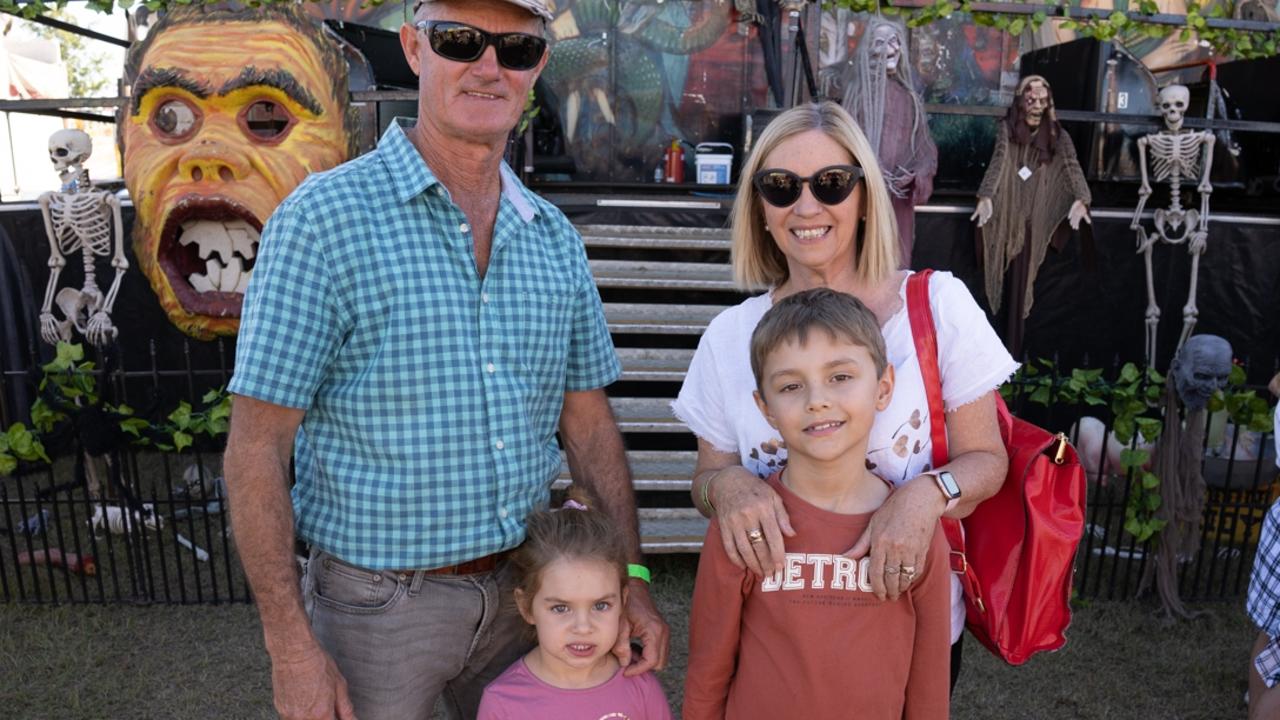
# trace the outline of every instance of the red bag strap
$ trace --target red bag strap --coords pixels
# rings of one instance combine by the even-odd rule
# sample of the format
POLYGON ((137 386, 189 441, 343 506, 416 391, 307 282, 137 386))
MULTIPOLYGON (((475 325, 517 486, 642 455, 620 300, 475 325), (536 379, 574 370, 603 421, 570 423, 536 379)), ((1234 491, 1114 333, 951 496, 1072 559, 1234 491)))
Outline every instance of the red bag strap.
POLYGON ((928 402, 933 453, 933 467, 939 467, 948 463, 948 449, 945 426, 945 415, 938 362, 937 337, 929 297, 929 282, 933 271, 927 269, 912 274, 907 280, 906 303, 918 360, 928 402))
MULTIPOLYGON (((934 469, 945 465, 949 460, 946 434, 945 413, 938 360, 937 336, 929 296, 929 283, 933 270, 926 269, 912 274, 907 280, 906 303, 920 370, 923 380, 928 404, 934 469)), ((951 570, 960 575, 965 594, 980 608, 984 606, 976 575, 967 562, 964 537, 960 521, 944 517, 940 520, 951 551, 951 570)))

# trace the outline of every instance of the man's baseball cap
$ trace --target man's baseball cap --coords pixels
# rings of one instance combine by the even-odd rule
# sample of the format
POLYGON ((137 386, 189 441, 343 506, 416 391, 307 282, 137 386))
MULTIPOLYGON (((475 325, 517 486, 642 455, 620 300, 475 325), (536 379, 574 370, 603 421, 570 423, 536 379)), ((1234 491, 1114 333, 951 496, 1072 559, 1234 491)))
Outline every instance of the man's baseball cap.
MULTIPOLYGON (((505 0, 505 2, 517 6, 546 21, 551 21, 555 18, 543 0, 505 0)), ((433 2, 437 0, 415 0, 413 7, 414 14, 424 3, 433 2)))

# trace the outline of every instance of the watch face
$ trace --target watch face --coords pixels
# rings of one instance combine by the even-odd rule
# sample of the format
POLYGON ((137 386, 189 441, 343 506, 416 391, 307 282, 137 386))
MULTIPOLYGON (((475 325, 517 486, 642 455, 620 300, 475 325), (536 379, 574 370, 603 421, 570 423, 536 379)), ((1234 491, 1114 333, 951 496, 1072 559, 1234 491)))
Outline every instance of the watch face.
POLYGON ((942 471, 936 474, 939 486, 948 498, 953 499, 960 497, 961 493, 958 484, 955 480, 953 474, 947 471, 942 471))

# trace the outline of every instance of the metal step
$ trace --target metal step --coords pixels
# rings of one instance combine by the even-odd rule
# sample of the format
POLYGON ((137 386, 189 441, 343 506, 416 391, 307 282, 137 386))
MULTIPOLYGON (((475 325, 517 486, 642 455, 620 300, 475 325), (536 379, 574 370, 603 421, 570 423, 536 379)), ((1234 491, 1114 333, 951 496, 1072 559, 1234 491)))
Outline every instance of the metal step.
MULTIPOLYGON (((697 453, 690 451, 632 451, 627 453, 627 459, 632 472, 634 488, 638 491, 689 491, 697 453)), ((560 489, 568 486, 571 480, 567 461, 562 459, 561 473, 552 487, 560 489)))
POLYGON ((694 263, 651 261, 589 260, 590 266, 598 288, 654 288, 658 289, 732 291, 737 289, 733 283, 731 266, 720 263, 694 263))
POLYGON ((686 426, 674 418, 670 408, 671 398, 610 398, 610 404, 620 430, 625 433, 678 433, 683 434, 688 432, 686 426))
POLYGON ((695 351, 691 349, 663 348, 617 348, 616 352, 622 364, 623 370, 621 379, 625 381, 645 381, 682 382, 687 372, 695 351))
POLYGON ((642 508, 638 510, 642 550, 646 553, 696 553, 700 551, 710 521, 691 508, 642 508))
POLYGON ((658 249, 730 250, 730 231, 726 228, 686 228, 659 226, 583 225, 577 227, 587 247, 600 247, 658 249))
POLYGON ((618 334, 672 334, 701 335, 714 317, 727 308, 720 305, 701 305, 604 303, 604 309, 609 331, 618 334))

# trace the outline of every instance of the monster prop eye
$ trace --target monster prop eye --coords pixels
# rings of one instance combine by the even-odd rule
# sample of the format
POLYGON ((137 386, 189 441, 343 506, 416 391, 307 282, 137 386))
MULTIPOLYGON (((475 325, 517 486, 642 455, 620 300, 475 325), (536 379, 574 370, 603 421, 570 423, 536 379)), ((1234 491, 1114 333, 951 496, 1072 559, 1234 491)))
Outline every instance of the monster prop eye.
POLYGON ((150 119, 150 124, 162 138, 171 141, 183 140, 193 134, 199 123, 200 117, 197 111, 184 100, 174 98, 161 102, 153 112, 150 119))
POLYGON ((261 143, 274 144, 284 140, 296 119, 282 104, 269 100, 259 100, 250 104, 241 112, 239 120, 242 128, 249 137, 261 143))

